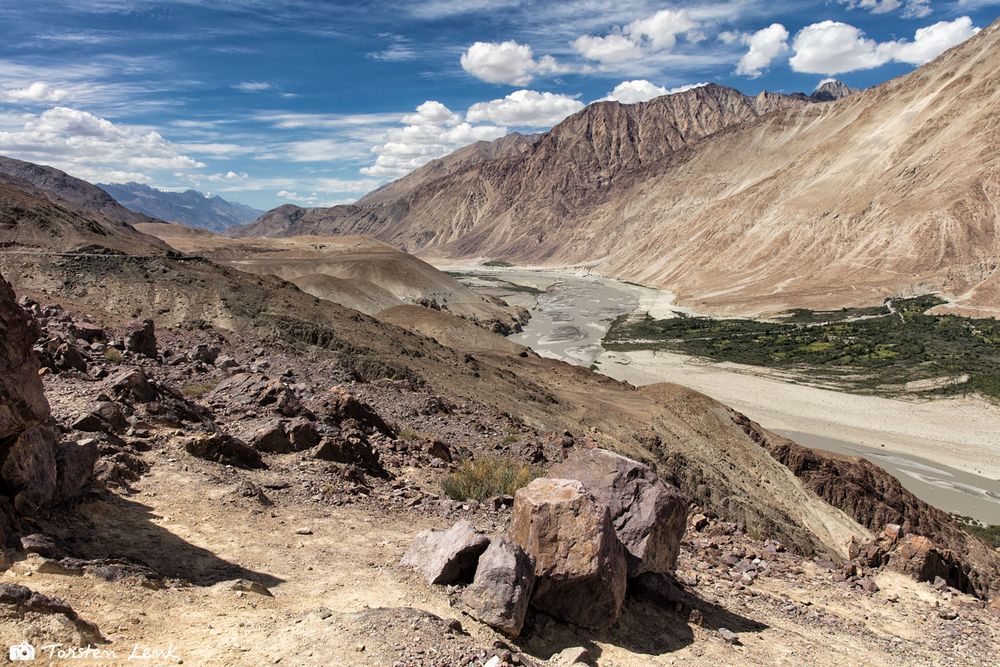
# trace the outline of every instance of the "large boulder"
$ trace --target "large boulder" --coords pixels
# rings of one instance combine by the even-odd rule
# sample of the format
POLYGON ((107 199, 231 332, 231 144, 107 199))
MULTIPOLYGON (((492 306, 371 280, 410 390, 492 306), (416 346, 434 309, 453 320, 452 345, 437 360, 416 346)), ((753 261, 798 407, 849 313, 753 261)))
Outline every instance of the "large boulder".
POLYGON ((14 508, 21 515, 32 516, 52 499, 57 487, 56 446, 59 437, 58 430, 50 424, 46 423, 29 428, 18 435, 9 446, 5 454, 0 472, 4 486, 13 489, 14 508))
POLYGON ((603 449, 593 448, 576 451, 550 471, 550 477, 578 480, 602 504, 607 506, 618 537, 625 546, 630 578, 647 572, 666 573, 674 570, 687 520, 687 502, 676 488, 663 482, 648 465, 603 449))
POLYGON ((393 430, 372 407, 344 389, 338 386, 330 389, 324 405, 327 411, 328 420, 338 425, 353 421, 361 428, 370 433, 377 431, 388 436, 394 436, 393 430))
POLYGON ((127 350, 151 358, 157 358, 158 354, 157 340, 155 334, 155 326, 153 320, 149 319, 143 320, 135 320, 126 325, 126 329, 125 346, 127 350))
POLYGON ((187 439, 184 444, 187 452, 193 456, 218 463, 246 469, 257 469, 266 467, 259 452, 236 438, 221 432, 216 432, 197 435, 187 439))
POLYGON ((283 424, 277 420, 273 420, 264 424, 255 430, 250 439, 250 445, 258 451, 269 453, 288 453, 292 452, 292 444, 286 432, 283 424))
POLYGON ((260 407, 266 407, 286 417, 292 417, 310 414, 293 391, 280 381, 258 373, 236 373, 220 383, 207 397, 211 400, 258 412, 260 407))
POLYGON ((46 505, 69 499, 79 491, 91 476, 96 452, 81 452, 71 448, 74 443, 60 443, 60 434, 52 419, 38 372, 39 364, 32 347, 39 333, 33 322, 16 302, 11 286, 0 275, 0 463, 0 488, 5 496, 11 499, 13 508, 0 496, 0 548, 8 541, 8 531, 12 528, 14 513, 31 517, 46 505))
POLYGON ((13 290, 4 279, 0 276, 0 441, 45 421, 49 416, 49 407, 38 372, 39 366, 32 349, 38 334, 33 322, 15 301, 13 290))
POLYGON ((473 583, 464 590, 459 605, 472 616, 511 637, 517 637, 521 632, 535 582, 534 561, 521 547, 505 536, 493 541, 479 559, 473 583))
POLYGON ((905 534, 899 524, 886 524, 882 532, 869 542, 852 541, 849 547, 849 557, 870 567, 884 567, 909 576, 919 581, 932 581, 940 577, 951 587, 970 594, 976 592, 969 575, 972 569, 960 555, 935 543, 924 535, 905 534))
POLYGON ((489 538, 476 532, 471 523, 463 519, 446 531, 425 530, 416 536, 410 548, 401 560, 401 564, 418 570, 430 584, 447 584, 472 581, 479 559, 490 543, 489 538))
POLYGON ((609 627, 617 621, 626 592, 628 568, 623 545, 617 537, 608 507, 594 498, 578 480, 539 478, 516 492, 509 535, 535 560, 536 587, 532 600, 533 606, 554 616, 587 628, 602 629, 609 627))

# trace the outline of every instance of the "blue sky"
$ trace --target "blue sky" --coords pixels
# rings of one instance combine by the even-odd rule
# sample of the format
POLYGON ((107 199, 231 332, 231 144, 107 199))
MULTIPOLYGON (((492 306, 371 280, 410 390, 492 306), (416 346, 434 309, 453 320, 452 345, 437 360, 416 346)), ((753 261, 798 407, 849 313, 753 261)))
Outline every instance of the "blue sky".
POLYGON ((761 90, 809 92, 829 76, 863 88, 903 74, 992 22, 1000 12, 1000 0, 740 0, 655 2, 647 0, 413 0, 409 2, 307 2, 300 0, 65 0, 0 0, 0 153, 52 165, 91 181, 139 181, 170 190, 192 187, 266 209, 284 203, 323 205, 347 202, 429 160, 476 140, 497 138, 510 131, 540 132, 590 102, 609 97, 628 103, 699 83, 714 82, 755 94, 761 90))

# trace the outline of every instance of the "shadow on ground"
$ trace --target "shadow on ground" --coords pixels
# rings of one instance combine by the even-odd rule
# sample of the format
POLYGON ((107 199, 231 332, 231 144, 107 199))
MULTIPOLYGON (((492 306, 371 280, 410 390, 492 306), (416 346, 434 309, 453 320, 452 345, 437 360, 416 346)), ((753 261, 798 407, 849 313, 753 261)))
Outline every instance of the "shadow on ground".
POLYGON ((543 614, 535 614, 534 622, 528 621, 529 632, 518 644, 525 653, 544 660, 569 647, 587 648, 595 660, 602 654, 597 642, 617 646, 636 654, 645 655, 663 655, 682 649, 694 642, 693 623, 712 631, 725 628, 737 634, 760 632, 768 628, 765 624, 730 611, 713 603, 686 592, 678 605, 665 605, 637 597, 627 598, 618 622, 607 631, 595 632, 552 620, 543 614))
MULTIPOLYGON (((166 578, 180 579, 198 586, 209 586, 226 580, 243 579, 255 581, 267 587, 274 586, 284 581, 267 573, 254 571, 223 559, 208 550, 188 542, 155 523, 158 517, 149 506, 115 495, 108 495, 100 499, 79 504, 74 510, 43 526, 44 532, 54 537, 68 554, 81 559, 122 559, 151 568, 166 578)), ((231 530, 239 530, 239 526, 233 526, 231 530)))

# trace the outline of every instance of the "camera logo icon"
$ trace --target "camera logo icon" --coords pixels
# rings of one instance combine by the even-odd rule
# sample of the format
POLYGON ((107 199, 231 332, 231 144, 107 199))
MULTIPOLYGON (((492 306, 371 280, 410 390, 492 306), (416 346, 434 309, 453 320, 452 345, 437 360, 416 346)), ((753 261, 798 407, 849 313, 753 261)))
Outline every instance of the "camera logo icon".
POLYGON ((9 661, 31 661, 35 660, 35 648, 30 644, 24 641, 23 643, 10 646, 9 651, 9 661))

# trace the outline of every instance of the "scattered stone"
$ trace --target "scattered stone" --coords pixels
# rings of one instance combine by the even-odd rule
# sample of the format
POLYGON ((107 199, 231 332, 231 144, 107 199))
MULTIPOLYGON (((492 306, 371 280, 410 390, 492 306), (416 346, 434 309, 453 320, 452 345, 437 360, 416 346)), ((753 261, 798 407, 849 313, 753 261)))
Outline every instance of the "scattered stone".
POLYGON ((595 665, 596 662, 592 653, 584 647, 575 646, 566 648, 551 657, 548 662, 558 667, 571 667, 574 665, 595 665))
POLYGON ((22 549, 27 553, 32 553, 37 554, 46 558, 60 558, 61 552, 55 542, 51 537, 42 534, 34 533, 21 537, 20 541, 22 549))
POLYGON ((274 597, 268 588, 257 582, 245 579, 238 579, 234 580, 219 582, 212 587, 219 591, 226 591, 247 592, 269 597, 274 597))
POLYGON ((717 631, 720 637, 725 641, 730 644, 735 645, 741 645, 741 642, 737 634, 733 632, 728 629, 723 627, 718 629, 717 631))
POLYGON ((627 566, 624 549, 615 532, 608 507, 600 503, 576 480, 539 478, 516 492, 510 534, 511 538, 534 558, 537 581, 531 605, 552 615, 584 627, 602 629, 609 627, 617 621, 626 592, 627 566))
POLYGON ((473 583, 465 589, 461 597, 461 606, 472 616, 511 637, 517 637, 521 632, 535 582, 534 561, 524 550, 505 536, 492 541, 479 559, 473 583))
POLYGON ((430 584, 447 584, 472 581, 480 556, 487 548, 490 542, 489 538, 476 532, 471 523, 466 520, 461 520, 446 531, 425 530, 416 536, 410 548, 401 560, 401 564, 419 570, 430 584))

